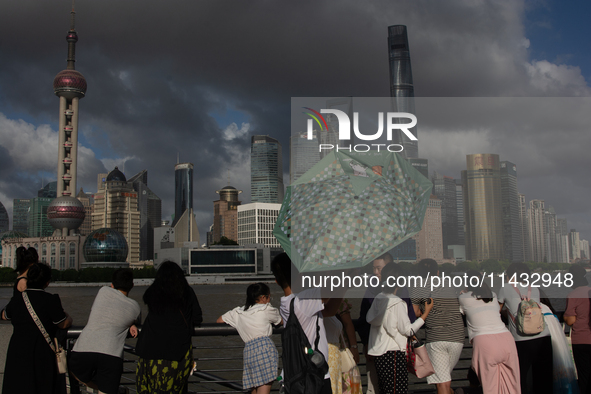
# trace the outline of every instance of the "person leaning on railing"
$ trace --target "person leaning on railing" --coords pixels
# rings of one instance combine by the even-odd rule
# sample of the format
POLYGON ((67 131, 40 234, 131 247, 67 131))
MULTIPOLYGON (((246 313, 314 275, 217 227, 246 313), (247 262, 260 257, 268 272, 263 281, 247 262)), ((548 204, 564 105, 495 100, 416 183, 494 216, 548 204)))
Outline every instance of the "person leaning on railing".
POLYGON ((144 293, 143 300, 148 307, 148 314, 140 332, 136 346, 136 353, 139 357, 136 374, 137 393, 144 394, 165 392, 170 394, 186 392, 186 387, 190 374, 194 367, 191 338, 194 333, 194 327, 200 325, 202 321, 202 312, 195 293, 188 283, 181 268, 175 262, 166 261, 159 266, 154 282, 144 293))
POLYGON ((58 374, 55 353, 46 340, 39 327, 34 322, 25 302, 25 294, 28 298, 33 311, 51 340, 55 343, 55 335, 58 328, 64 329, 70 327, 73 319, 63 310, 59 295, 45 292, 45 288, 49 285, 51 278, 51 268, 43 263, 34 263, 28 270, 27 288, 23 293, 19 293, 14 296, 1 314, 4 320, 11 320, 13 327, 13 333, 8 346, 4 374, 3 393, 26 393, 30 394, 41 393, 58 393, 65 392, 65 375, 58 374))

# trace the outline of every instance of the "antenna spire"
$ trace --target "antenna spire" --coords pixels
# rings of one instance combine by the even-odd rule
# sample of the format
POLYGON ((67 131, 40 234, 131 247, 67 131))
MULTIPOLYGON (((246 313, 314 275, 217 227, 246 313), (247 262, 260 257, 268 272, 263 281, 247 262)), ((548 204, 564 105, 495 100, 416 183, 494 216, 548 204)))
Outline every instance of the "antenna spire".
POLYGON ((75 0, 72 0, 71 20, 71 25, 70 30, 73 31, 75 30, 75 0))
POLYGON ((68 48, 67 69, 71 70, 75 70, 75 45, 78 40, 77 33, 75 29, 75 0, 72 0, 71 23, 70 29, 67 36, 68 48))

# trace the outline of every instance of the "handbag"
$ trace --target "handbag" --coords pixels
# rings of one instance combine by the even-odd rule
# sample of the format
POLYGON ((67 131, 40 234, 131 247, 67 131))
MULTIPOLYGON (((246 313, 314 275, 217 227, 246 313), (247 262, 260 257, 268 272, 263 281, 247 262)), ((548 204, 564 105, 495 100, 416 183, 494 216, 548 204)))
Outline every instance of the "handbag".
MULTIPOLYGON (((354 367, 357 365, 351 352, 350 349, 345 347, 345 348, 340 349, 341 365, 341 369, 342 373, 348 372, 349 371, 354 367)), ((344 344, 345 342, 341 331, 341 340, 344 344)))
POLYGON ((411 336, 407 340, 407 367, 408 371, 419 378, 423 378, 431 375, 435 373, 435 371, 429 358, 426 346, 422 342, 417 339, 411 339, 415 335, 411 330, 411 336))
POLYGON ((553 366, 553 393, 558 394, 579 394, 579 389, 576 377, 576 368, 563 330, 557 318, 552 313, 550 309, 545 305, 541 303, 546 320, 547 325, 550 333, 552 344, 553 366))
POLYGON ((49 335, 46 331, 43 325, 39 319, 32 306, 26 291, 21 293, 23 296, 24 301, 29 312, 35 323, 41 332, 50 347, 56 356, 57 368, 59 374, 64 374, 67 372, 67 368, 66 351, 59 344, 55 337, 55 344, 51 339, 49 335))

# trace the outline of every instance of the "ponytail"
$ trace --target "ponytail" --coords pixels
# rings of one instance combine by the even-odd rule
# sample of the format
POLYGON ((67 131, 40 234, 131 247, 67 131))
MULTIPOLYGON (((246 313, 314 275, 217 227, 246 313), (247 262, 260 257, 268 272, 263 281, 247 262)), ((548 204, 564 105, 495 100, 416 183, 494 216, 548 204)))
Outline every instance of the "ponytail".
POLYGON ((270 288, 266 284, 262 283, 256 283, 248 286, 247 291, 247 296, 246 301, 244 307, 244 311, 248 310, 252 306, 257 303, 257 300, 262 296, 268 296, 270 293, 270 288))

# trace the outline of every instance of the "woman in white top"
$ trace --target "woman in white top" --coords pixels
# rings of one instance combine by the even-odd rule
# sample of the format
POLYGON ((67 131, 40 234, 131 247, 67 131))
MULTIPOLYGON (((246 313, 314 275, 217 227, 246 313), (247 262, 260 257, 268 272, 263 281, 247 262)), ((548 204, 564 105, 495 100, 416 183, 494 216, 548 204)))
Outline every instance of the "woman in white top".
MULTIPOLYGON (((424 324, 424 320, 432 309, 434 304, 432 299, 425 303, 423 315, 411 324, 408 315, 407 303, 395 294, 400 290, 395 283, 382 282, 384 290, 376 296, 367 314, 367 322, 371 324, 368 348, 368 354, 375 357, 375 364, 377 372, 379 389, 379 393, 407 393, 408 387, 408 374, 406 364, 406 350, 407 338, 411 336, 424 324)), ((381 274, 384 279, 396 277, 400 274, 397 264, 391 263, 383 268, 381 274)))
POLYGON ((277 325, 282 323, 279 311, 270 305, 270 289, 266 284, 262 283, 251 284, 247 289, 247 298, 244 306, 237 307, 219 317, 216 323, 226 323, 237 329, 238 333, 245 343, 243 358, 244 363, 243 378, 243 390, 251 389, 253 394, 268 394, 277 375, 278 367, 278 352, 270 337, 272 333, 272 325, 277 325))
MULTIPOLYGON (((466 316, 469 338, 473 345, 472 368, 476 373, 483 387, 484 394, 521 394, 519 363, 516 345, 511 334, 501 319, 496 295, 486 283, 482 282, 478 287, 470 286, 459 295, 460 311, 466 316)), ((481 281, 481 275, 476 271, 469 271, 467 284, 470 285, 481 281)))

